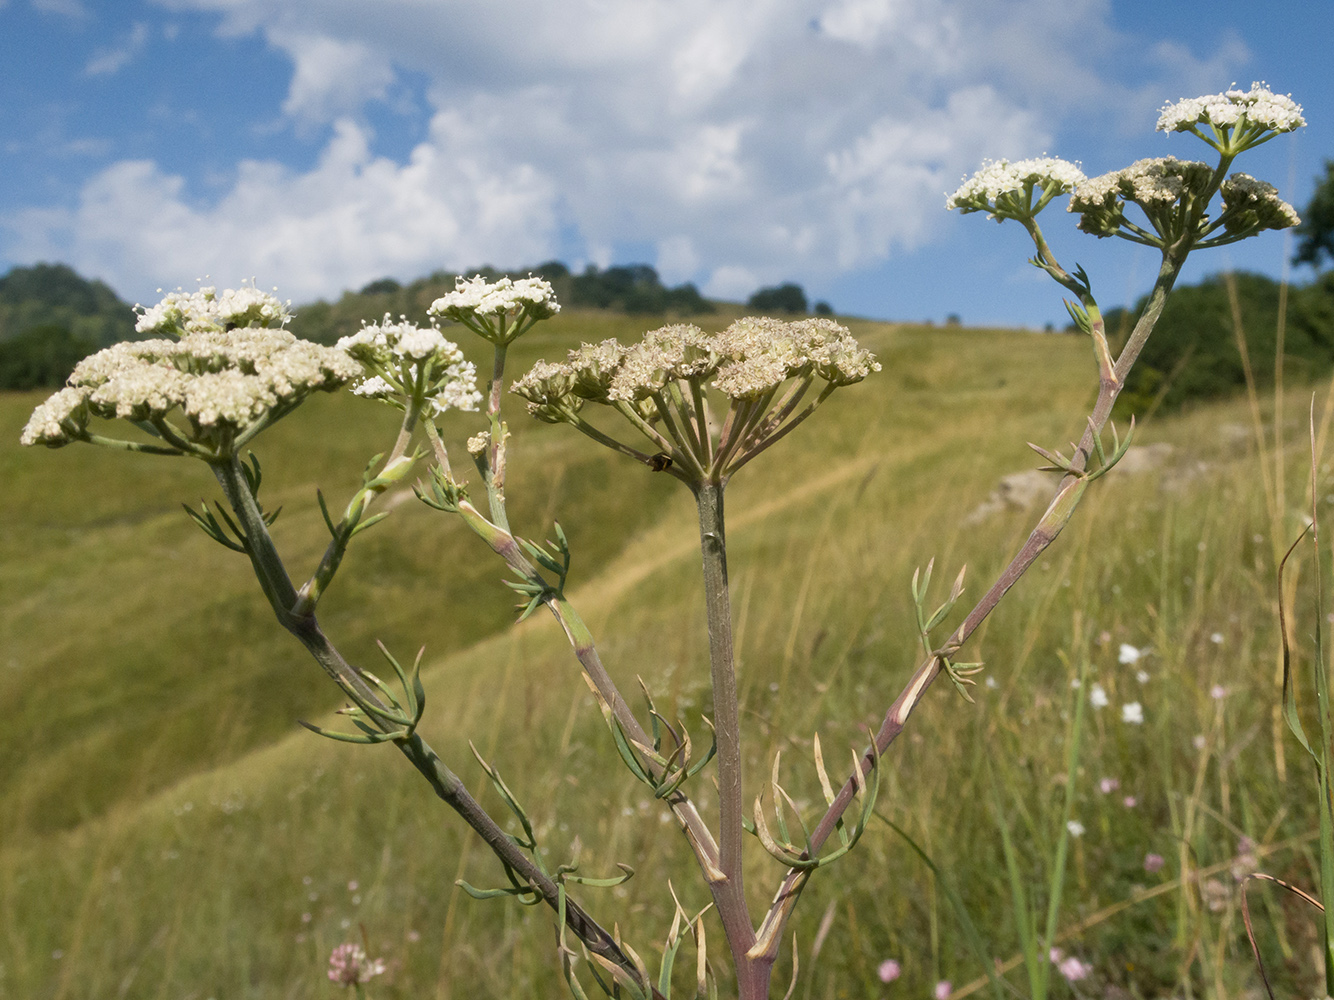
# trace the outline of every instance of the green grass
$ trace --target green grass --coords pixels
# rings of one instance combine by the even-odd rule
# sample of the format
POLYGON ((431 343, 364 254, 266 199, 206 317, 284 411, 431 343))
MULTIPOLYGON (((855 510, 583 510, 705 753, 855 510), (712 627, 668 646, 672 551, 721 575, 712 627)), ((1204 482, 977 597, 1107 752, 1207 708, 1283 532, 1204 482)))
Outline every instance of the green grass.
MULTIPOLYGON (((76 447, 48 453, 17 448, 18 431, 38 396, 0 396, 1 523, 0 695, 8 709, 0 756, 0 999, 332 997, 324 969, 331 946, 362 933, 393 966, 371 997, 560 997, 548 912, 463 897, 454 879, 497 885, 499 868, 390 748, 343 747, 295 728, 296 717, 327 723, 338 694, 271 617, 244 561, 196 532, 178 503, 218 494, 202 465, 76 447)), ((1166 469, 1100 481, 1066 532, 968 646, 995 680, 971 706, 938 684, 885 760, 881 807, 953 875, 997 958, 1018 952, 990 791, 1005 796, 1033 887, 1041 885, 1056 821, 1073 663, 1085 655, 1112 705, 1091 714, 1074 809, 1087 831, 1072 850, 1063 927, 1094 921, 1063 946, 1097 967, 1086 996, 1115 985, 1131 996, 1236 995, 1258 984, 1232 892, 1213 910, 1198 886, 1222 880, 1242 834, 1260 843, 1266 871, 1310 886, 1311 779, 1276 720, 1273 540, 1252 448, 1219 429, 1248 422, 1240 403, 1214 405, 1142 428, 1140 439, 1176 445, 1166 469), (1117 664, 1121 642, 1153 650, 1137 667, 1117 664), (1144 725, 1121 723, 1120 704, 1142 702, 1144 725), (1101 921, 1100 909, 1169 887, 1101 921), (1173 879, 1217 864, 1223 869, 1172 889, 1173 879), (1156 875, 1142 867, 1150 851, 1167 859, 1156 875)), ((1024 440, 1057 446, 1076 433, 1094 391, 1092 353, 1080 338, 860 323, 853 330, 885 362, 882 374, 837 394, 820 414, 738 476, 728 494, 728 531, 751 796, 778 748, 794 799, 818 802, 809 738, 819 730, 828 759, 841 762, 879 720, 916 663, 908 579, 934 555, 940 580, 969 564, 968 597, 977 597, 1019 545, 1037 510, 963 523, 1003 474, 1037 464, 1024 440)), ((707 899, 675 828, 621 768, 557 625, 545 616, 515 628, 499 562, 456 522, 410 499, 356 543, 320 614, 339 648, 373 668, 376 637, 403 656, 427 645, 425 735, 479 793, 485 789, 467 740, 497 764, 533 816, 553 863, 577 856, 585 872, 604 875, 620 860, 638 869, 628 885, 579 897, 648 958, 670 922, 669 876, 688 908, 707 899)), ((571 536, 571 594, 625 691, 642 675, 660 705, 704 739, 708 669, 693 508, 686 491, 565 429, 535 424, 514 408, 510 501, 517 530, 544 538, 555 516, 571 536)), ((929 873, 885 825, 874 825, 854 854, 812 880, 796 917, 805 997, 922 996, 942 977, 958 987, 982 974, 929 873), (904 979, 885 987, 875 967, 886 957, 903 961, 904 979), (817 958, 810 952, 823 916, 833 922, 817 958)), ((259 440, 267 506, 284 505, 274 536, 295 569, 311 568, 324 545, 313 489, 344 503, 366 458, 389 445, 394 415, 346 395, 318 398, 259 440)), ((1316 916, 1263 889, 1252 897, 1273 977, 1289 994, 1316 988, 1310 957, 1316 916)), ((637 320, 565 313, 521 342, 511 373, 582 339, 635 336, 637 320)), ((757 910, 782 874, 756 844, 747 871, 757 910)), ((1293 425, 1288 498, 1301 499, 1300 428, 1293 425)), ((466 414, 447 429, 458 441, 472 431, 466 414)), ((694 789, 709 815, 713 796, 703 780, 694 789)), ((775 977, 785 989, 790 948, 775 977)))

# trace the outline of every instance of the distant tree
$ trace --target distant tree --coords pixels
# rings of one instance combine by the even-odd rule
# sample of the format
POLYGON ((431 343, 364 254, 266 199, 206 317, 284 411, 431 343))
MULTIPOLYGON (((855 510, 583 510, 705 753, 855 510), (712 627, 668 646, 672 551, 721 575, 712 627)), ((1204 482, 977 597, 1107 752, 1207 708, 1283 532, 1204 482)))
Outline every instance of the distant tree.
POLYGON ((391 294, 399 292, 403 286, 393 278, 385 277, 372 282, 363 287, 358 294, 365 295, 376 295, 391 294))
POLYGON ((805 293, 800 285, 790 282, 775 286, 761 288, 748 299, 746 307, 763 311, 774 311, 805 314, 809 309, 805 293))
POLYGON ((540 265, 533 270, 533 274, 550 282, 554 282, 569 277, 571 273, 566 265, 558 260, 551 260, 540 265))
POLYGON ((691 315, 714 312, 716 308, 713 303, 703 297, 696 286, 692 283, 685 284, 669 289, 666 294, 666 304, 668 311, 683 315, 691 315))
MULTIPOLYGON (((1178 287, 1169 300, 1152 337, 1147 342, 1116 405, 1115 415, 1119 420, 1160 407, 1172 410, 1192 401, 1220 396, 1240 390, 1245 384, 1245 371, 1237 345, 1228 282, 1234 282, 1252 375, 1261 387, 1273 384, 1280 284, 1267 276, 1242 272, 1231 275, 1214 275, 1193 286, 1178 287)), ((1328 373, 1334 362, 1334 273, 1328 273, 1314 283, 1290 288, 1284 348, 1284 366, 1288 376, 1314 377, 1328 373)), ((1126 329, 1129 319, 1109 309, 1107 317, 1126 329)), ((1138 315, 1146 301, 1142 299, 1131 313, 1138 315)), ((1115 338, 1119 333, 1109 321, 1108 329, 1115 338)))
POLYGON ((1326 160, 1324 180, 1317 179, 1317 186, 1310 202, 1302 213, 1302 221, 1296 232, 1300 239, 1293 263, 1308 263, 1319 270, 1323 258, 1334 260, 1334 160, 1326 160))
POLYGON ((75 340, 92 342, 100 346, 134 337, 135 315, 130 306, 124 302, 103 282, 83 278, 67 265, 41 263, 31 266, 14 268, 0 279, 0 341, 15 337, 37 326, 52 325, 64 328, 75 340))
POLYGON ((832 317, 834 314, 834 308, 826 301, 817 301, 814 305, 813 312, 816 316, 827 317, 832 317))
POLYGON ((78 362, 99 348, 92 339, 76 337, 66 328, 52 323, 33 327, 16 336, 0 341, 0 390, 25 390, 37 388, 56 388, 64 384, 78 362))
POLYGON ((950 327, 958 327, 962 325, 962 321, 960 315, 957 313, 949 313, 945 319, 945 326, 950 327))

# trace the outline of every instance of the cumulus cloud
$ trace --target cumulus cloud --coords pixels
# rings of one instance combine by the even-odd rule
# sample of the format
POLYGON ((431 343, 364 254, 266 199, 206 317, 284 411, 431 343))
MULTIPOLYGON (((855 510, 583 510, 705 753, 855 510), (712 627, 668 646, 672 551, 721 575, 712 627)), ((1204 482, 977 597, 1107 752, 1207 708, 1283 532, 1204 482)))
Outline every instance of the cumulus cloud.
MULTIPOLYGON (((699 0, 456 1, 447 5, 355 0, 173 0, 173 6, 213 10, 227 35, 256 32, 290 57, 294 71, 281 111, 296 129, 329 128, 330 137, 316 166, 299 171, 275 162, 241 162, 224 193, 211 203, 151 162, 117 162, 89 181, 73 208, 26 212, 10 220, 12 256, 72 259, 128 289, 209 273, 222 282, 251 274, 295 297, 326 295, 384 274, 409 275, 485 262, 510 268, 554 257, 603 262, 649 252, 668 281, 694 280, 711 294, 738 297, 765 283, 800 275, 809 280, 866 267, 932 239, 943 222, 943 195, 984 157, 1036 155, 1052 149, 1065 121, 1117 116, 1140 94, 1116 82, 1114 71, 1128 44, 1109 26, 1106 0, 699 0), (405 73, 426 81, 427 135, 401 163, 375 154, 366 108, 389 99, 405 73)), ((1152 54, 1154 107, 1192 73, 1240 58, 1235 48, 1206 61, 1152 54)))

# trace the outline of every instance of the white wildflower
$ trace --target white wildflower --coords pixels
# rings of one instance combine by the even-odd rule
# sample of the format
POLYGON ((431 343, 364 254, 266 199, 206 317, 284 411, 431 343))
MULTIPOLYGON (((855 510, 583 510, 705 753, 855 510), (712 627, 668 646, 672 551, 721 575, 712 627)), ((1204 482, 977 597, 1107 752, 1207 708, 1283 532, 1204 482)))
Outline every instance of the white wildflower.
POLYGON ((1140 160, 1128 167, 1087 180, 1076 186, 1067 209, 1080 214, 1079 229, 1101 237, 1117 235, 1125 222, 1124 205, 1127 200, 1140 206, 1161 236, 1168 227, 1172 209, 1178 207, 1185 194, 1203 195, 1212 180, 1213 170, 1207 163, 1166 157, 1140 160))
POLYGON ((1068 193, 1085 180, 1085 176, 1076 164, 1057 158, 1044 157, 1016 161, 1002 160, 985 163, 981 169, 966 180, 946 201, 946 210, 958 209, 963 213, 985 211, 998 220, 1007 217, 1018 218, 1031 217, 1055 196, 1068 193), (1035 187, 1043 191, 1037 206, 1033 206, 1032 199, 1035 187))
POLYGON ((1293 228, 1301 223, 1295 208, 1278 197, 1277 189, 1268 183, 1239 172, 1231 175, 1220 187, 1224 210, 1221 217, 1227 233, 1246 235, 1262 230, 1293 228))
POLYGON ((1187 99, 1165 105, 1158 118, 1157 129, 1163 131, 1192 131, 1196 125, 1209 125, 1225 128, 1237 127, 1244 118, 1246 122, 1273 132, 1289 132, 1305 125, 1301 107, 1289 96, 1276 94, 1269 90, 1264 83, 1253 83, 1250 91, 1243 91, 1235 88, 1222 93, 1187 99))
POLYGON ((278 301, 258 292, 224 293, 221 306, 212 288, 190 296, 174 293, 145 313, 179 334, 179 339, 155 339, 115 344, 79 362, 68 385, 36 410, 22 437, 23 443, 54 445, 85 437, 88 416, 154 423, 176 443, 165 439, 152 447, 179 447, 179 441, 191 442, 207 455, 220 456, 238 444, 238 438, 286 414, 312 392, 334 390, 359 374, 359 366, 343 351, 303 341, 281 328, 252 325, 225 328, 225 317, 253 324, 284 321, 286 313, 278 301), (184 425, 170 418, 177 412, 186 419, 184 425))
POLYGON ((81 437, 88 420, 87 400, 87 390, 81 387, 67 387, 55 393, 36 408, 21 433, 20 442, 24 447, 40 444, 52 447, 59 447, 81 437))
POLYGON ((336 346, 364 365, 366 379, 352 390, 359 395, 382 400, 402 409, 410 397, 430 404, 437 415, 449 409, 477 410, 482 398, 476 387, 476 370, 474 364, 465 360, 461 350, 433 327, 420 327, 403 317, 395 321, 387 314, 380 323, 366 324, 356 333, 340 339, 336 346))
POLYGON ((1090 703, 1094 709, 1100 709, 1105 707, 1110 703, 1107 695, 1101 684, 1094 683, 1090 690, 1090 703))
POLYGON ((1144 720, 1143 708, 1140 702, 1130 702, 1122 705, 1121 719, 1123 723, 1132 724, 1142 724, 1144 720))
POLYGON ((238 328, 282 328, 291 317, 287 304, 253 287, 224 290, 220 295, 213 286, 203 286, 190 294, 180 290, 167 294, 158 304, 141 311, 135 330, 140 333, 154 333, 180 337, 188 333, 223 332, 238 328))
POLYGON ((1066 827, 1071 837, 1076 838, 1082 837, 1085 832, 1085 826, 1077 820, 1072 819, 1067 822, 1066 827))
POLYGON ((535 322, 555 315, 560 309, 550 283, 540 278, 532 277, 516 280, 505 277, 489 283, 481 274, 469 279, 458 278, 455 291, 434 301, 427 311, 431 316, 445 318, 462 324, 487 339, 497 343, 508 343, 524 332, 535 322))

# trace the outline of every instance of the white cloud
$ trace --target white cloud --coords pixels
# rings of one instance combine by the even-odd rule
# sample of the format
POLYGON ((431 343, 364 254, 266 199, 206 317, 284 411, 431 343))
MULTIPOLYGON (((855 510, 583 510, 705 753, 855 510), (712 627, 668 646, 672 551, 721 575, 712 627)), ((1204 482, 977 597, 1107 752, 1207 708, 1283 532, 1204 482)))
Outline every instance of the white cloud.
POLYGON ((91 15, 86 6, 79 0, 30 0, 31 8, 40 13, 57 15, 80 21, 88 19, 91 15))
POLYGON ((118 162, 88 182, 76 207, 11 217, 8 257, 56 256, 94 270, 128 291, 208 272, 220 281, 252 275, 294 297, 326 295, 388 273, 406 278, 437 268, 486 263, 515 268, 555 256, 606 263, 653 247, 655 265, 672 281, 694 280, 712 294, 742 297, 759 285, 795 277, 812 280, 874 265, 891 254, 930 241, 944 224, 943 195, 984 157, 1053 154, 1064 123, 1116 122, 1151 92, 1154 105, 1136 119, 1142 136, 1167 92, 1245 56, 1237 43, 1202 60, 1180 51, 1137 56, 1152 74, 1133 91, 1115 77, 1133 47, 1111 28, 1107 0, 624 0, 466 0, 424 5, 414 0, 290 0, 171 0, 173 6, 217 11, 229 37, 255 32, 292 59, 293 73, 281 111, 300 130, 335 125, 318 164, 301 172, 275 162, 243 162, 213 204, 150 162, 118 162), (403 163, 374 155, 364 114, 370 103, 392 101, 405 71, 424 81, 430 128, 403 163))
POLYGON ((387 57, 360 41, 305 35, 284 40, 283 47, 294 59, 294 75, 282 110, 295 119, 325 122, 358 111, 371 100, 384 100, 396 75, 387 57))
POLYGON ((101 49, 94 53, 85 66, 85 74, 91 76, 111 75, 117 72, 132 61, 146 46, 149 36, 149 27, 143 23, 137 23, 133 28, 123 44, 113 48, 101 49))
MULTIPOLYGON (((173 286, 205 273, 224 284, 253 276, 300 301, 387 274, 415 274, 429 267, 464 267, 484 260, 541 257, 550 241, 552 193, 531 167, 481 163, 464 152, 447 156, 435 145, 421 144, 403 166, 369 154, 363 131, 343 120, 320 161, 309 173, 295 173, 273 163, 242 162, 230 191, 215 207, 195 207, 185 196, 183 179, 165 174, 149 161, 127 161, 111 166, 86 186, 78 207, 67 211, 29 211, 14 219, 23 258, 70 259, 137 297, 146 297, 155 286, 173 286)), ((449 123, 441 123, 439 142, 449 147, 449 123)))

